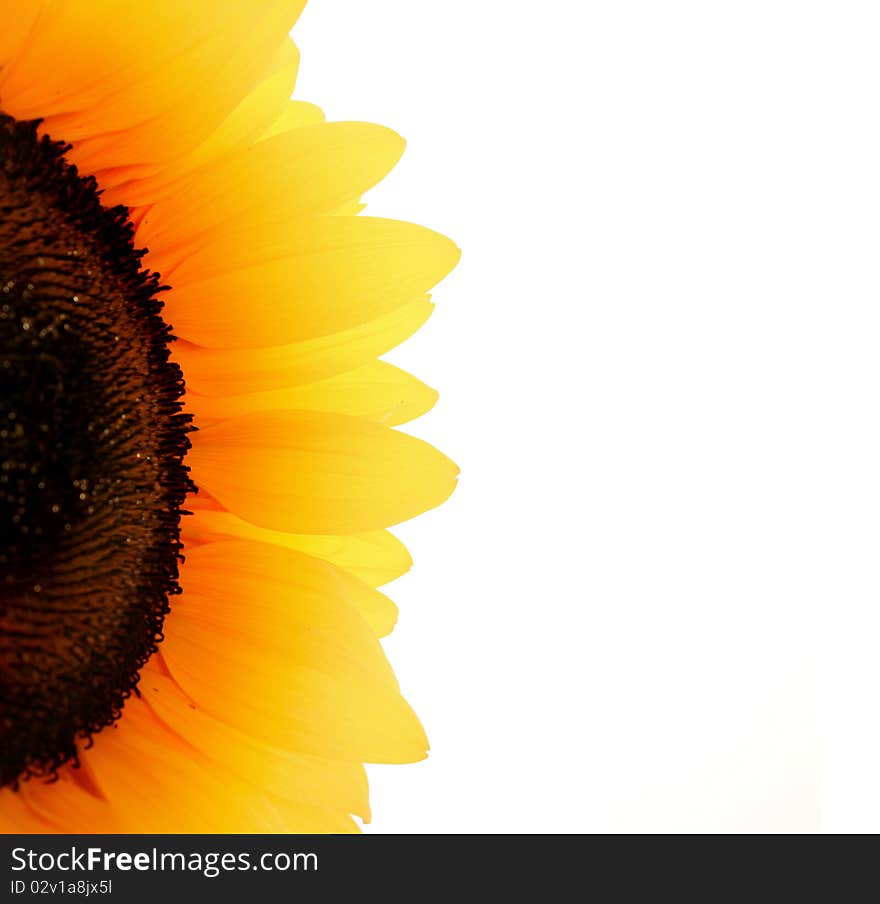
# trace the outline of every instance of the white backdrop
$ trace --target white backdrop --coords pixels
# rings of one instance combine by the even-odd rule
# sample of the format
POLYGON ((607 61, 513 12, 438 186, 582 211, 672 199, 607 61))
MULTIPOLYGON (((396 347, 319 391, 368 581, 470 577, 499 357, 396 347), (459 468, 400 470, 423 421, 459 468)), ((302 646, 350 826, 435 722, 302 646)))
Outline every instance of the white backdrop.
POLYGON ((439 308, 423 332, 390 357, 442 391, 438 407, 411 429, 446 450, 464 469, 451 503, 398 531, 417 559, 413 572, 389 588, 402 610, 386 649, 433 742, 430 759, 413 767, 371 767, 375 832, 854 831, 880 829, 880 738, 877 731, 880 472, 878 317, 880 242, 880 15, 874 3, 759 0, 524 3, 517 0, 312 0, 294 33, 304 55, 296 95, 322 104, 332 119, 367 119, 396 127, 410 142, 402 164, 369 198, 371 213, 418 221, 453 236, 464 251, 461 265, 434 293, 439 308))

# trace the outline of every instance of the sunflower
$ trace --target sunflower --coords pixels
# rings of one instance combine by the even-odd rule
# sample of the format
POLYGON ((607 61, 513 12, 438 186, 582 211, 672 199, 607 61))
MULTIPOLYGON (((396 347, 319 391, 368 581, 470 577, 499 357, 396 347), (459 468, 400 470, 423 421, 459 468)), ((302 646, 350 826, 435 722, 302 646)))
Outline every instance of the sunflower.
POLYGON ((376 588, 407 571, 411 559, 387 528, 441 503, 455 487, 457 468, 437 450, 394 428, 431 408, 435 392, 378 357, 413 333, 432 311, 427 292, 455 265, 459 252, 447 238, 413 224, 361 216, 361 195, 386 175, 402 153, 403 141, 389 129, 362 123, 327 123, 318 107, 291 99, 299 54, 288 35, 303 4, 289 0, 13 0, 0 8, 0 639, 0 829, 6 832, 348 832, 369 818, 364 762, 408 763, 426 756, 427 738, 400 690, 378 640, 395 625, 395 605, 376 588))

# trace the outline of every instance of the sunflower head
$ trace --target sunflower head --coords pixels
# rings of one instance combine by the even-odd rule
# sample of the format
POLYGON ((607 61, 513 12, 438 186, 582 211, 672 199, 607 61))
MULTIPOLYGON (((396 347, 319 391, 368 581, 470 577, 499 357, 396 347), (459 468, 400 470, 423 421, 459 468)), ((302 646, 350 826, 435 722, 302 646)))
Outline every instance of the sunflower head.
POLYGON ((409 568, 409 557, 387 528, 443 501, 455 485, 456 467, 428 445, 393 428, 432 406, 437 393, 377 357, 418 329, 432 309, 426 293, 454 264, 459 252, 446 238, 410 224, 361 216, 361 194, 389 171, 403 148, 397 135, 376 125, 325 122, 319 108, 290 99, 298 56, 287 35, 301 4, 273 0, 116 5, 92 0, 27 0, 0 14, 0 707, 0 822, 9 831, 348 831, 352 814, 368 817, 362 762, 401 762, 425 756, 425 734, 402 697, 377 640, 395 624, 394 606, 377 588, 409 568))

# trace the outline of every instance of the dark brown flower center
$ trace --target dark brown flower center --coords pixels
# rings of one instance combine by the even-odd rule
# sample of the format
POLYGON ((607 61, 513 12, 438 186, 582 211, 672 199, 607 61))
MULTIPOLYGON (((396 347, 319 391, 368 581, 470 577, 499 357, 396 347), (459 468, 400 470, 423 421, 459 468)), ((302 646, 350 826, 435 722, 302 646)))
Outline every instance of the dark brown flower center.
POLYGON ((170 595, 177 593, 181 504, 191 486, 183 461, 188 445, 189 418, 181 413, 182 374, 169 359, 170 333, 160 314, 158 277, 143 270, 126 208, 103 208, 95 180, 83 178, 64 160, 65 146, 37 136, 37 125, 0 115, 0 784, 12 784, 29 775, 51 775, 61 764, 76 757, 76 744, 115 720, 138 680, 138 672, 159 642, 170 595))

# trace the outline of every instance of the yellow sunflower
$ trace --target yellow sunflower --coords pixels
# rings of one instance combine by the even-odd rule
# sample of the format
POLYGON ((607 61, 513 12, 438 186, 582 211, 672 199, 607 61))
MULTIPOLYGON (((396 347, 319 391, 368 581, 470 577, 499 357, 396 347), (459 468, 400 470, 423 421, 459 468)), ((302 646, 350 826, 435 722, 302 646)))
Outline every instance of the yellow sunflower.
POLYGON ((378 641, 395 623, 394 603, 376 589, 410 567, 408 553, 386 529, 444 501, 456 484, 456 465, 420 440, 393 429, 432 407, 435 392, 379 358, 423 324, 432 309, 426 292, 455 265, 459 252, 447 238, 412 224, 360 216, 360 196, 392 169, 404 146, 397 134, 372 124, 326 122, 317 106, 290 100, 299 56, 288 35, 303 4, 289 0, 11 0, 0 7, 0 598, 0 829, 6 832, 346 832, 370 817, 363 762, 408 762, 425 757, 426 735, 403 697, 378 641))

